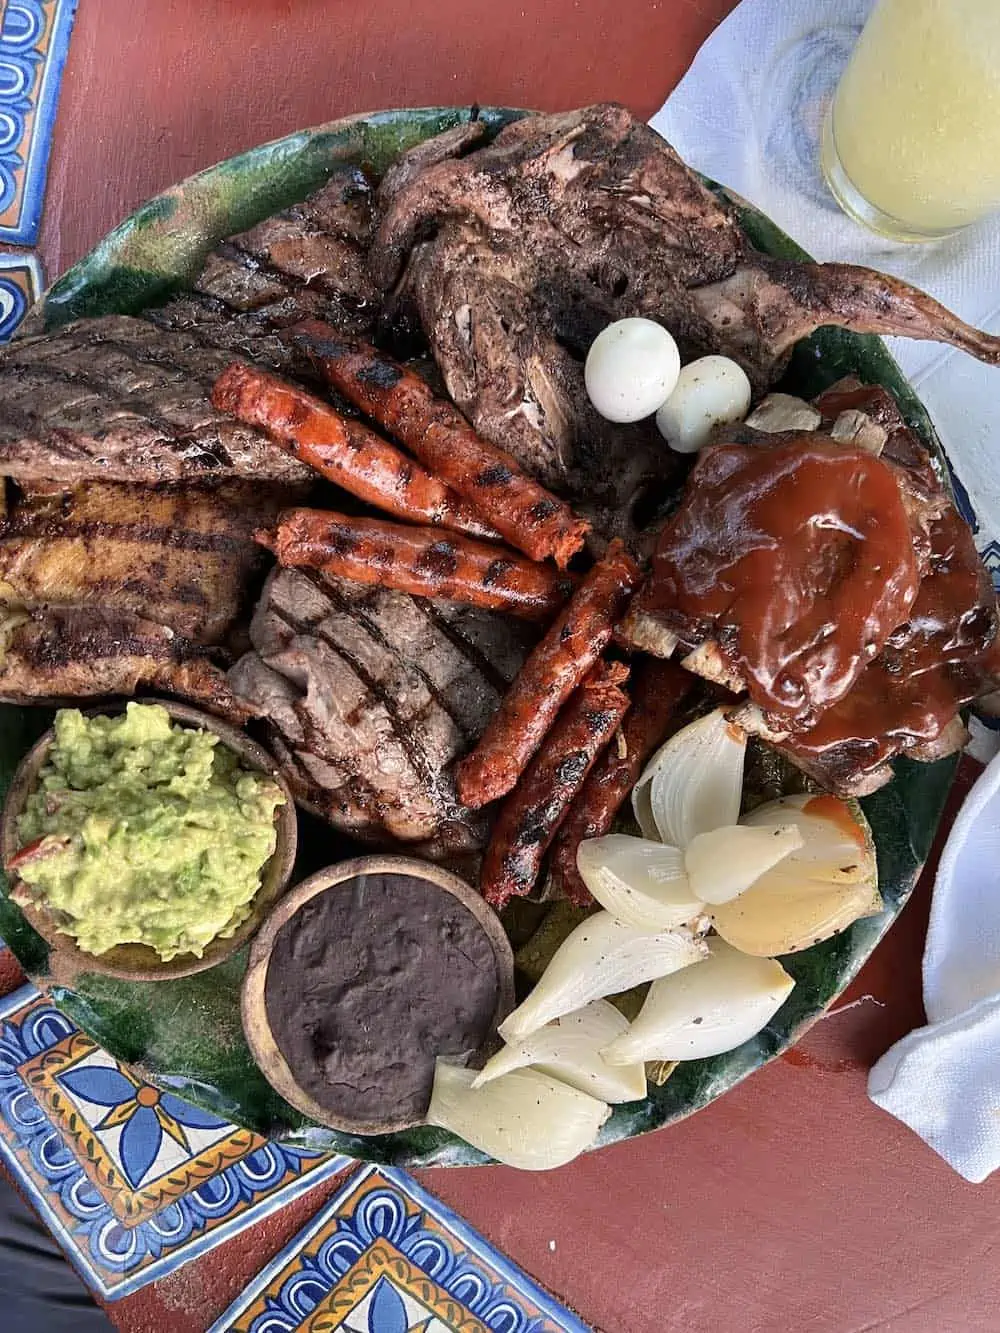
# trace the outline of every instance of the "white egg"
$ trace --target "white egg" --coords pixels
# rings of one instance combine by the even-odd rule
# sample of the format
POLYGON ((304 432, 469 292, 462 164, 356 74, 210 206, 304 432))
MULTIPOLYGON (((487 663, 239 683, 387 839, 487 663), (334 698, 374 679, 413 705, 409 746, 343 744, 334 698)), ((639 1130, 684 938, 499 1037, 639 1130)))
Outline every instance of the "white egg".
POLYGON ((676 385, 680 368, 680 357, 674 338, 664 327, 649 319, 634 317, 613 322, 599 334, 591 346, 585 363, 585 383, 589 397, 596 410, 606 419, 618 423, 634 422, 652 415, 668 397, 676 385))
POLYGON ((656 413, 656 424, 662 436, 675 451, 683 453, 695 452, 705 445, 715 427, 740 421, 747 415, 751 399, 751 385, 744 371, 735 361, 720 355, 708 355, 685 365, 680 371, 674 390, 656 413))

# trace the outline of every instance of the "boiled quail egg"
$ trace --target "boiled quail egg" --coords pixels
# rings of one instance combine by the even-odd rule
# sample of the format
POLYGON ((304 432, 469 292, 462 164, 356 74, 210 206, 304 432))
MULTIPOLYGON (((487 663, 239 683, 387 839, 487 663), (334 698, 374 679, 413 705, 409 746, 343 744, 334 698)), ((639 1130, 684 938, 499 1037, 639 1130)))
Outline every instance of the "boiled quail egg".
POLYGON ((734 423, 745 418, 750 406, 751 386, 746 373, 736 362, 722 355, 708 355, 687 364, 680 370, 674 390, 656 412, 656 425, 671 448, 680 453, 693 453, 704 446, 717 426, 734 423))
POLYGON ((680 357, 674 337, 659 324, 646 318, 632 317, 614 322, 601 331, 591 346, 585 364, 585 384, 590 399, 597 412, 607 420, 618 423, 634 422, 653 415, 675 388, 680 370, 680 357))

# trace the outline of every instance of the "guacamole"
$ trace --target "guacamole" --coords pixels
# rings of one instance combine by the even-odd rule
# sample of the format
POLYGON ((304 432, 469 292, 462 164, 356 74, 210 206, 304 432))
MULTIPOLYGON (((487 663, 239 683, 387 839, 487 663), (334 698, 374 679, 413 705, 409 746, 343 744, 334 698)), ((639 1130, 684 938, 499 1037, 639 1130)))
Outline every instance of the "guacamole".
POLYGON ((73 708, 56 714, 55 739, 17 828, 22 849, 39 843, 16 863, 21 901, 44 902, 82 949, 97 955, 128 941, 151 946, 164 961, 187 951, 200 957, 212 939, 230 936, 246 918, 260 882, 260 871, 276 848, 275 808, 284 802, 280 788, 264 775, 247 770, 214 734, 174 724, 162 706, 130 703, 122 716, 89 718, 73 708))

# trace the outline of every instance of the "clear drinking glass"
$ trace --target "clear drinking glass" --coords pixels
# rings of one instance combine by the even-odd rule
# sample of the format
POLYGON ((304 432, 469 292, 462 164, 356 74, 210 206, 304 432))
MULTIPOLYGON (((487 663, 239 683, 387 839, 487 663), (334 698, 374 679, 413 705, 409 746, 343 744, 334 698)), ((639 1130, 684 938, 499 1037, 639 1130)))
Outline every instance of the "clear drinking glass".
POLYGON ((825 123, 820 160, 828 185, 843 209, 858 221, 896 240, 923 241, 951 234, 1000 207, 1000 0, 878 0, 842 77, 825 123))

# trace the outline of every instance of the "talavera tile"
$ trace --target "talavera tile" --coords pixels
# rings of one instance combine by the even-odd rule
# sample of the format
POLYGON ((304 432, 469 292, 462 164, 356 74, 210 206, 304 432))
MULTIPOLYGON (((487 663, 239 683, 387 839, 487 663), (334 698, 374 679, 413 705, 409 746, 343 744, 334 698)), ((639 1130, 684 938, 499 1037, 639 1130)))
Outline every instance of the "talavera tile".
POLYGON ((0 242, 31 246, 36 242, 41 217, 48 163, 61 79, 76 9, 76 0, 8 0, 0 5, 0 242))
POLYGON ((367 1165, 356 1172, 341 1191, 266 1268, 208 1333, 585 1333, 586 1326, 403 1171, 367 1165))
POLYGON ((119 1298, 167 1274, 347 1167, 349 1159, 280 1145, 220 1119, 143 1080, 92 1041, 30 985, 0 1003, 0 1157, 89 1285, 106 1299, 119 1298))

